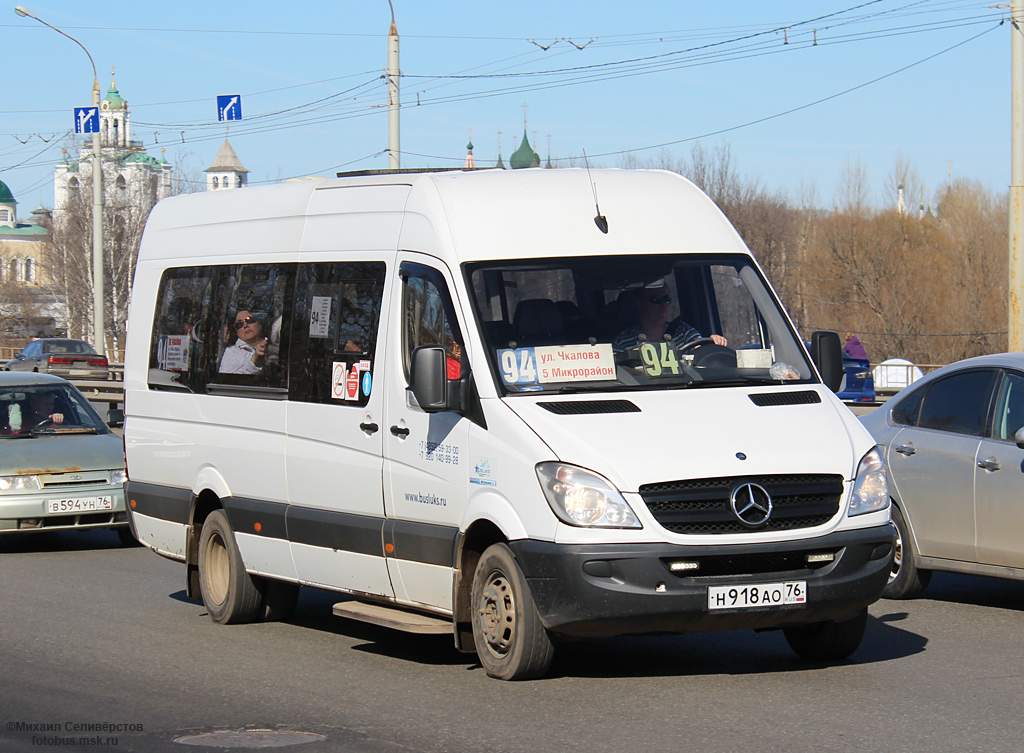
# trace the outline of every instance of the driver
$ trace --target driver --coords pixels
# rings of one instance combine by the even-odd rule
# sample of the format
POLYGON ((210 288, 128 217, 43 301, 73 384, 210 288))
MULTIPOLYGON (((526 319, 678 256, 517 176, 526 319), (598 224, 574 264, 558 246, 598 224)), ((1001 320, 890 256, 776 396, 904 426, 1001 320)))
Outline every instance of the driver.
MULTIPOLYGON (((26 405, 22 411, 21 420, 21 430, 31 429, 41 424, 61 424, 65 421, 63 413, 56 411, 54 404, 54 393, 50 391, 38 391, 29 393, 26 405)), ((12 428, 8 426, 4 433, 11 433, 12 428)))
MULTIPOLYGON (((669 321, 672 298, 664 279, 660 279, 639 291, 636 303, 639 316, 639 323, 626 328, 613 339, 613 352, 622 352, 637 348, 642 341, 655 342, 665 340, 667 334, 675 350, 703 337, 700 332, 680 318, 669 321)), ((710 338, 716 345, 727 346, 727 339, 719 334, 711 334, 710 338)))

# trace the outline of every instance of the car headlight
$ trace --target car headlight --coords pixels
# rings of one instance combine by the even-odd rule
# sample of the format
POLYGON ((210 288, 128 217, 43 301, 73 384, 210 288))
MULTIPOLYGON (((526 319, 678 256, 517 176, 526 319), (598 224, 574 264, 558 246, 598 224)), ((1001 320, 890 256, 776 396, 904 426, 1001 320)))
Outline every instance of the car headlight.
POLYGON ((8 476, 0 477, 0 492, 9 491, 13 492, 35 490, 40 490, 42 487, 38 476, 32 475, 28 476, 8 476))
POLYGON ((123 485, 127 480, 127 475, 126 470, 122 469, 120 470, 114 470, 110 472, 110 485, 123 485))
POLYGON ((584 527, 623 528, 643 528, 635 514, 620 493, 608 480, 597 474, 579 467, 550 462, 538 464, 535 469, 547 500, 558 518, 569 525, 584 527))
POLYGON ((889 505, 890 501, 888 490, 886 466, 877 447, 867 453, 861 461, 859 465, 849 509, 848 516, 854 516, 885 509, 889 505))

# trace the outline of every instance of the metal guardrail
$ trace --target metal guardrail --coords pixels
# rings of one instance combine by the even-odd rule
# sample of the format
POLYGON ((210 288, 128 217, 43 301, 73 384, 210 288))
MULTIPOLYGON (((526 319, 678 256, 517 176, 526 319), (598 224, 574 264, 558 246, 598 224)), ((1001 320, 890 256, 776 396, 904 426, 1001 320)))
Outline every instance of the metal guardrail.
POLYGON ((111 409, 124 402, 123 364, 110 364, 110 378, 105 380, 69 378, 68 381, 72 382, 90 402, 106 402, 111 409))

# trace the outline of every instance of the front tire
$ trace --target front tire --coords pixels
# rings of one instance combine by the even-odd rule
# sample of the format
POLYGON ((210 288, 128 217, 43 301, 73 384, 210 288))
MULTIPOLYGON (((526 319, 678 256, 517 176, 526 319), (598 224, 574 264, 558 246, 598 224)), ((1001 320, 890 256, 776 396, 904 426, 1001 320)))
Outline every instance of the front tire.
POLYGON ((882 596, 889 599, 911 599, 921 594, 930 582, 931 571, 918 569, 908 526, 900 509, 893 504, 891 514, 893 523, 897 531, 897 536, 889 579, 882 596))
POLYGON ((115 529, 117 535, 121 546, 126 548, 143 546, 134 536, 129 526, 124 526, 115 529))
POLYGON ((859 647, 865 631, 868 612, 866 606, 855 617, 841 622, 827 621, 787 627, 783 629, 786 640, 797 655, 804 659, 819 661, 833 661, 846 659, 859 647))
POLYGON ((504 680, 518 680, 539 678, 545 674, 553 659, 554 647, 551 638, 542 624, 525 577, 507 544, 495 544, 486 549, 477 564, 472 587, 472 624, 475 647, 481 664, 489 676, 504 680))
POLYGON ((255 578, 246 572, 226 515, 223 510, 215 510, 205 519, 200 537, 198 564, 202 598, 211 619, 220 624, 236 624, 253 622, 262 616, 262 597, 255 578))

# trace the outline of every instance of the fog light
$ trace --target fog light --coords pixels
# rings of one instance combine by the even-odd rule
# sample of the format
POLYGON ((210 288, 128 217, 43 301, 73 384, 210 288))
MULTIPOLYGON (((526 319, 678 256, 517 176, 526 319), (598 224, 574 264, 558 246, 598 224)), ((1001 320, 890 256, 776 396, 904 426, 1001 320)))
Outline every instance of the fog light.
POLYGON ((693 571, 699 569, 699 562, 695 561, 677 561, 669 564, 669 568, 671 572, 693 571))
POLYGON ((809 564, 815 563, 830 562, 834 561, 835 557, 834 553, 818 553, 814 554, 808 554, 805 561, 809 564))

